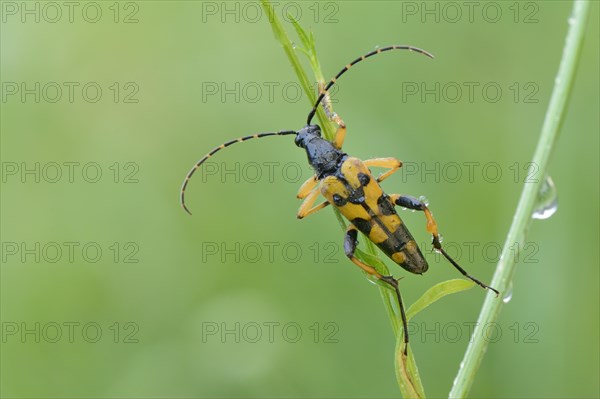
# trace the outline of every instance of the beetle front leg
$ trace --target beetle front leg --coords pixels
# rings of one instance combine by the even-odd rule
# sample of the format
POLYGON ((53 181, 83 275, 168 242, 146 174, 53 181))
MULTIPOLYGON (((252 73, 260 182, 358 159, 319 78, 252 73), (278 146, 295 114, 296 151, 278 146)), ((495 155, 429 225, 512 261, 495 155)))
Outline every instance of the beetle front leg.
POLYGON ((347 130, 346 126, 344 122, 338 115, 334 113, 331 118, 338 126, 338 128, 335 135, 334 141, 334 145, 337 149, 341 149, 343 145, 345 138, 347 130))
POLYGON ((347 130, 344 122, 338 114, 332 111, 330 104, 329 97, 329 93, 326 93, 325 97, 326 101, 323 101, 323 108, 325 112, 328 119, 338 125, 335 136, 333 142, 334 146, 338 149, 342 148, 345 138, 347 130))
POLYGON ((299 199, 303 199, 307 197, 310 193, 315 188, 318 183, 318 181, 316 175, 313 175, 313 176, 304 182, 299 189, 297 193, 297 198, 299 199))
POLYGON ((320 189, 316 188, 307 195, 305 199, 302 203, 297 213, 297 218, 301 219, 312 214, 329 205, 329 201, 325 201, 315 206, 313 206, 320 193, 320 189))
POLYGON ((461 274, 479 285, 485 289, 489 289, 499 295, 499 292, 495 289, 485 284, 484 283, 468 274, 460 265, 450 257, 442 247, 439 235, 437 224, 433 217, 432 213, 424 202, 412 196, 405 196, 397 194, 394 194, 389 197, 396 205, 410 209, 424 212, 427 221, 426 228, 428 232, 432 234, 433 239, 432 244, 435 250, 441 253, 461 274))
POLYGON ((403 326, 404 341, 405 345, 404 350, 404 354, 406 355, 409 340, 407 326, 407 320, 401 296, 399 289, 398 280, 391 276, 382 276, 374 267, 367 264, 358 259, 354 254, 358 243, 358 230, 352 223, 347 228, 344 243, 344 250, 347 257, 356 265, 369 274, 386 283, 392 287, 395 290, 401 314, 403 326))

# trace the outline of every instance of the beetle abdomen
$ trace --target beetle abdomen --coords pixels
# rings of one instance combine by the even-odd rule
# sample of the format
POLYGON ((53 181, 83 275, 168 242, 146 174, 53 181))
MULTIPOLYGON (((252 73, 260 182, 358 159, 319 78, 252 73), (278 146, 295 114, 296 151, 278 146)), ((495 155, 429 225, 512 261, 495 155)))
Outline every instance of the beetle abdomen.
POLYGON ((333 205, 360 231, 364 234, 375 244, 391 259, 409 272, 420 274, 428 269, 427 263, 414 239, 396 212, 395 208, 388 195, 385 194, 367 167, 358 158, 348 157, 341 166, 340 172, 336 175, 326 177, 321 184, 321 191, 324 197, 333 205))

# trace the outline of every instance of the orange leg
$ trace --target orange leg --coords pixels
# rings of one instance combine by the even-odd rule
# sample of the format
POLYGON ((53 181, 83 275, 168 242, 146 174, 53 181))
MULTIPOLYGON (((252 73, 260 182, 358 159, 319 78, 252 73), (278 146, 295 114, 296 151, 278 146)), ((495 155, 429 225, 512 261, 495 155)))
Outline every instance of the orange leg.
POLYGON ((499 295, 499 292, 495 289, 483 283, 479 280, 471 276, 455 261, 448 255, 442 247, 438 231, 438 226, 426 204, 422 201, 416 198, 409 196, 405 196, 397 194, 392 194, 390 198, 392 202, 399 206, 414 210, 423 211, 427 220, 426 227, 427 231, 432 234, 433 239, 432 242, 434 249, 442 254, 461 274, 479 285, 485 289, 489 289, 499 295))
POLYGON ((357 237, 358 235, 358 230, 352 223, 347 228, 344 243, 344 250, 347 257, 356 265, 369 274, 386 283, 392 287, 395 291, 401 313, 404 335, 404 353, 406 356, 409 339, 407 329, 407 320, 401 296, 399 289, 398 280, 391 276, 383 276, 373 267, 356 258, 354 254, 358 243, 357 237))
POLYGON ((315 174, 313 176, 304 182, 299 189, 297 194, 297 198, 299 199, 303 199, 307 197, 311 191, 315 188, 318 183, 318 181, 315 174))
POLYGON ((346 136, 347 129, 345 124, 341 118, 336 114, 334 114, 332 118, 332 119, 338 126, 334 140, 334 145, 337 149, 341 149, 346 136))
POLYGON ((380 175, 377 179, 378 182, 381 182, 394 173, 402 166, 402 162, 398 159, 389 157, 390 158, 375 158, 363 161, 364 164, 368 167, 376 167, 389 168, 390 170, 380 175))
POLYGON ((427 221, 426 226, 426 230, 433 235, 434 239, 434 245, 435 247, 435 242, 439 242, 439 236, 437 224, 433 217, 432 213, 428 208, 425 203, 418 199, 411 196, 406 196, 398 194, 393 194, 389 196, 393 203, 402 207, 414 210, 423 211, 425 215, 427 221))
POLYGON ((320 189, 316 188, 307 195, 305 199, 302 203, 297 213, 297 218, 301 219, 312 214, 329 205, 329 201, 325 201, 317 205, 313 206, 316 200, 320 193, 320 189))
MULTIPOLYGON (((329 98, 329 93, 326 93, 323 103, 323 107, 325 112, 328 119, 339 125, 335 135, 333 143, 337 149, 341 149, 343 145, 345 138, 347 130, 344 121, 340 118, 338 114, 332 111, 329 98)), ((323 88, 319 88, 320 92, 322 93, 323 88)))

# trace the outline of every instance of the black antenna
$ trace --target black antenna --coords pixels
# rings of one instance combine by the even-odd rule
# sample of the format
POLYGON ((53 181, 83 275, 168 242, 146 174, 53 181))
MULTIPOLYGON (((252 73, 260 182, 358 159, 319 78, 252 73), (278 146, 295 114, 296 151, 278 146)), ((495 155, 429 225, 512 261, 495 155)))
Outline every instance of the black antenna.
POLYGON ((264 133, 260 133, 239 138, 226 142, 215 148, 208 153, 194 165, 194 167, 190 170, 186 176, 181 188, 180 195, 180 201, 183 208, 187 213, 191 215, 191 213, 185 204, 184 194, 189 181, 198 168, 207 160, 211 157, 217 152, 224 148, 229 146, 235 143, 242 142, 251 139, 260 138, 269 136, 286 135, 297 134, 297 132, 292 130, 286 131, 272 132, 264 133))
POLYGON ((323 99, 328 93, 328 91, 344 73, 354 65, 374 55, 391 50, 406 50, 419 53, 431 58, 435 58, 432 54, 422 49, 406 45, 393 45, 388 47, 378 48, 356 59, 346 66, 328 83, 320 94, 314 106, 308 116, 307 121, 307 125, 310 125, 311 121, 314 116, 319 105, 323 99))

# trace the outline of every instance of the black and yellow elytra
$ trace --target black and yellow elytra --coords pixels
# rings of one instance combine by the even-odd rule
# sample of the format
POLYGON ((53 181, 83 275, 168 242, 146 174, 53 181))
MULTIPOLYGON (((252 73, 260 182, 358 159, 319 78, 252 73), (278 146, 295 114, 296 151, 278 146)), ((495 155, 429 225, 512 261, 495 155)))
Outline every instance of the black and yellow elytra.
POLYGON ((437 225, 430 210, 424 202, 411 196, 395 194, 389 195, 384 192, 379 183, 401 168, 402 162, 394 158, 376 158, 362 161, 343 152, 342 147, 346 134, 346 125, 337 114, 332 114, 324 107, 329 118, 338 124, 338 128, 333 143, 321 137, 321 127, 310 123, 317 109, 338 78, 354 65, 374 55, 391 50, 407 50, 416 52, 433 58, 431 54, 417 47, 395 45, 374 50, 356 59, 346 66, 325 86, 308 116, 306 126, 297 131, 291 130, 255 134, 229 141, 213 149, 197 162, 185 177, 180 193, 180 201, 185 211, 191 214, 185 203, 185 190, 191 177, 202 164, 220 150, 233 144, 255 138, 274 136, 295 135, 295 144, 304 149, 315 174, 300 187, 297 197, 303 201, 296 216, 301 219, 329 205, 335 206, 349 222, 344 239, 344 250, 347 257, 355 264, 369 274, 391 286, 395 291, 401 313, 404 330, 405 354, 408 344, 407 322, 397 280, 392 276, 383 276, 374 267, 363 262, 354 255, 358 242, 358 230, 371 241, 387 256, 397 264, 411 273, 421 274, 428 270, 428 264, 412 235, 395 210, 396 206, 424 212, 426 219, 426 229, 432 236, 432 244, 435 250, 439 252, 462 274, 482 287, 493 291, 498 295, 498 291, 471 276, 452 259, 442 248, 437 225), (371 172, 370 167, 388 168, 376 178, 371 172), (320 194, 326 201, 314 205, 320 194))

